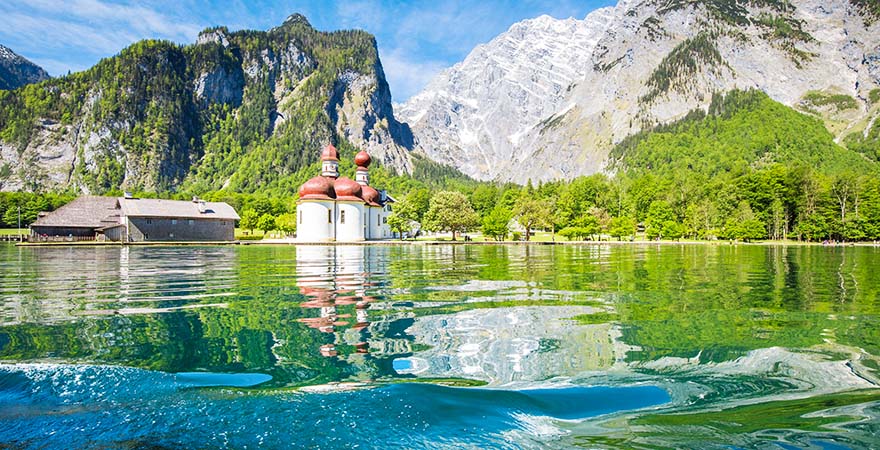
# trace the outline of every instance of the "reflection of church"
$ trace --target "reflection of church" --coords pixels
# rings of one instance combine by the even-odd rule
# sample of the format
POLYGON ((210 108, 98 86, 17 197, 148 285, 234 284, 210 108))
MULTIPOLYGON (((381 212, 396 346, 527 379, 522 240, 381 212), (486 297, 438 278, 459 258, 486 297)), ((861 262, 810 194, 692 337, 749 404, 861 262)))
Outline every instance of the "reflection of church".
POLYGON ((327 335, 326 343, 319 348, 320 354, 326 357, 355 354, 366 354, 370 352, 369 337, 369 324, 367 310, 375 299, 367 295, 368 279, 368 270, 365 266, 365 246, 347 247, 308 246, 297 248, 297 282, 300 292, 308 299, 300 306, 318 311, 317 317, 304 318, 299 321, 327 335))
POLYGON ((322 174, 309 180, 300 187, 297 208, 297 240, 304 242, 327 242, 331 241, 350 242, 381 239, 392 237, 387 221, 393 199, 383 192, 378 191, 369 185, 369 173, 368 168, 372 160, 368 153, 361 151, 354 157, 357 167, 355 180, 345 177, 339 177, 338 164, 338 152, 332 144, 324 149, 321 156, 322 162, 322 174))

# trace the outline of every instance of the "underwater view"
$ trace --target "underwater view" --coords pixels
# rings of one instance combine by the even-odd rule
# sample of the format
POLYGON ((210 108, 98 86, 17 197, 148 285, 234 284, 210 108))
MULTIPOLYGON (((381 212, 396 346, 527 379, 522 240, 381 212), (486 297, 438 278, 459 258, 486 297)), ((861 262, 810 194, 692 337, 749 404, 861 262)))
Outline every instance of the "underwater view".
POLYGON ((31 448, 669 448, 880 448, 880 247, 645 245, 454 245, 135 247, 0 247, 0 447, 31 448))

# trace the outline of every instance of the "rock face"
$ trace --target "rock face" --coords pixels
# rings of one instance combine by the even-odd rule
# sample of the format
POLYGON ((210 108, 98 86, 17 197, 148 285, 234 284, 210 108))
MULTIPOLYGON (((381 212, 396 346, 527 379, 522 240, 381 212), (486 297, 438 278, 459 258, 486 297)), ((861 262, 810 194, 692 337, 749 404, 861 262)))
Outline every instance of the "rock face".
POLYGON ((413 147, 412 133, 407 124, 402 124, 395 119, 392 106, 390 89, 385 78, 381 64, 378 59, 374 71, 379 76, 371 76, 350 72, 341 73, 334 85, 330 101, 327 107, 328 114, 336 125, 336 132, 372 155, 374 159, 401 172, 411 173, 414 167, 408 153, 413 147))
POLYGON ((433 159, 453 166, 478 179, 520 182, 568 178, 603 171, 610 148, 625 137, 647 127, 679 119, 693 109, 707 107, 713 93, 756 87, 783 103, 820 116, 838 137, 861 131, 878 113, 869 102, 870 92, 880 86, 880 26, 869 10, 849 0, 808 0, 749 2, 742 0, 623 0, 615 7, 599 9, 582 20, 543 17, 518 23, 486 45, 479 46, 462 62, 442 73, 423 91, 398 108, 398 115, 412 126, 416 148, 433 159), (818 109, 841 96, 853 99, 829 110, 818 109))
POLYGON ((6 90, 15 89, 24 85, 39 82, 48 79, 49 75, 45 70, 23 57, 17 54, 7 47, 0 45, 0 90, 6 90))
POLYGON ((394 118, 390 93, 372 35, 358 31, 325 33, 314 30, 303 16, 293 15, 280 26, 267 31, 229 32, 224 26, 203 31, 195 44, 183 47, 160 41, 143 41, 85 71, 52 80, 42 88, 40 102, 33 101, 34 93, 16 89, 0 99, 0 190, 27 190, 73 188, 89 194, 115 190, 171 191, 193 187, 198 191, 228 189, 250 192, 270 186, 282 186, 299 170, 317 160, 320 147, 329 141, 369 150, 376 160, 398 172, 412 171, 410 129, 394 118), (34 108, 21 108, 25 104, 39 104, 34 108))

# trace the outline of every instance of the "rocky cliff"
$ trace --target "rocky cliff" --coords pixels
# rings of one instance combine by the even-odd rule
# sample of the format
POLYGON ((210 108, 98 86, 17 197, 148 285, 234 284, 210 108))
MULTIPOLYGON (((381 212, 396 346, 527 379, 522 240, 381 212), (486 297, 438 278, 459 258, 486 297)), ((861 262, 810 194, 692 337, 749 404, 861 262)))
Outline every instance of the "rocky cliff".
POLYGON ((0 90, 5 90, 14 89, 27 84, 39 82, 49 78, 48 74, 45 70, 23 57, 17 54, 7 47, 0 45, 0 90))
POLYGON ((204 30, 193 45, 181 46, 161 41, 142 41, 82 72, 0 94, 0 186, 3 190, 72 188, 92 193, 123 189, 156 191, 233 189, 248 192, 272 188, 290 188, 298 171, 317 160, 321 144, 331 141, 344 148, 364 147, 382 164, 400 172, 413 169, 408 152, 413 143, 408 127, 396 121, 374 37, 361 31, 317 32, 302 15, 292 15, 282 25, 267 31, 230 31, 223 27, 204 30))
POLYGON ((397 109, 400 116, 412 126, 416 147, 433 159, 451 165, 476 178, 519 182, 568 178, 606 170, 610 149, 624 138, 646 128, 680 119, 696 108, 707 108, 714 94, 737 89, 760 89, 777 101, 822 118, 841 143, 851 136, 869 136, 880 108, 880 27, 876 3, 859 0, 621 0, 618 6, 597 10, 582 20, 543 17, 518 23, 490 42, 475 49, 465 60, 441 74, 422 92, 397 109))

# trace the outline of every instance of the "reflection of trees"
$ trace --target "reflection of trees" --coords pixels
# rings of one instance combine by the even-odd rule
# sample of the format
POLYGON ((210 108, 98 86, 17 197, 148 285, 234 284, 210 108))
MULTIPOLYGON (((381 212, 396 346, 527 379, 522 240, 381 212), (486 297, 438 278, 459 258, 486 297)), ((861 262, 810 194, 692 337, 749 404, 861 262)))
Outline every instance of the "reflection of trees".
MULTIPOLYGON (((692 357, 700 352, 702 360, 727 360, 753 349, 779 346, 796 348, 816 345, 828 340, 880 355, 880 279, 875 272, 880 251, 864 248, 725 246, 487 246, 307 247, 253 247, 194 250, 191 254, 168 248, 156 253, 134 248, 122 259, 118 249, 66 249, 67 264, 48 249, 21 254, 24 276, 40 279, 31 291, 2 291, 7 305, 34 302, 32 313, 4 310, 4 322, 13 324, 0 327, 0 360, 58 360, 120 364, 169 371, 258 371, 271 373, 279 384, 381 377, 392 373, 390 360, 413 352, 412 338, 406 331, 416 317, 484 308, 562 303, 594 296, 606 300, 615 310, 606 317, 621 324, 623 342, 640 349, 629 354, 630 361, 650 360, 666 356, 692 357), (220 299, 226 307, 205 307, 161 313, 71 317, 70 313, 138 306, 138 296, 154 296, 151 307, 200 306, 218 302, 217 298, 184 298, 191 293, 234 294, 220 299), (459 286, 474 280, 526 282, 516 289, 476 291, 432 290, 439 286, 459 286), (379 303, 384 311, 371 311, 379 303)), ((13 272, 0 273, 0 282, 15 282, 13 272)))

